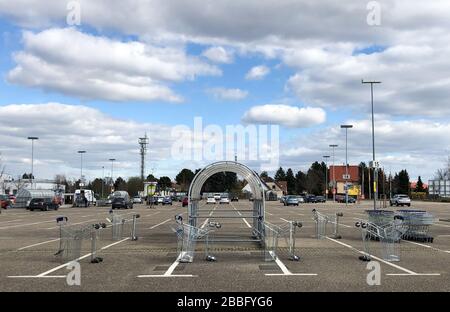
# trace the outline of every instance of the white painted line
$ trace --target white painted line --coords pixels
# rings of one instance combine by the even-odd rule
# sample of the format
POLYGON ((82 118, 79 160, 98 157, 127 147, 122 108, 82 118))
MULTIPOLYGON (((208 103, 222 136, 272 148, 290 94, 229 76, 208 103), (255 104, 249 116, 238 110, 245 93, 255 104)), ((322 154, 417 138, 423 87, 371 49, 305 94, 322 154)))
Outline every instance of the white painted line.
POLYGON ((434 250, 447 253, 450 253, 450 251, 440 249, 433 246, 428 245, 415 242, 403 240, 403 242, 404 242, 420 246, 434 250))
POLYGON ((413 274, 414 275, 419 273, 417 273, 412 271, 397 265, 390 262, 384 260, 375 256, 359 250, 355 248, 354 247, 331 238, 329 237, 325 237, 328 239, 334 242, 344 246, 358 252, 359 253, 370 256, 370 257, 386 264, 400 270, 405 272, 409 274, 413 274))
POLYGON ((286 222, 290 222, 289 221, 285 219, 280 217, 281 220, 286 222))
POLYGON ((160 213, 159 211, 151 214, 149 214, 144 216, 143 218, 149 217, 160 213))
POLYGON ((196 275, 139 275, 136 277, 141 278, 151 278, 155 277, 160 278, 160 277, 167 278, 172 278, 187 277, 191 277, 189 278, 195 277, 199 277, 196 275))
POLYGON ((388 276, 439 276, 442 274, 438 273, 417 273, 413 274, 401 273, 394 274, 396 273, 391 273, 393 274, 385 274, 388 276))
POLYGON ((37 246, 45 244, 52 242, 58 241, 61 239, 57 238, 59 239, 54 239, 47 241, 46 241, 39 243, 33 244, 28 246, 22 247, 16 250, 18 251, 26 249, 37 246))
POLYGON ((317 276, 317 274, 315 273, 292 273, 288 274, 276 273, 266 273, 265 276, 317 276))
POLYGON ((447 227, 450 228, 450 225, 446 225, 438 223, 434 223, 435 226, 447 227))
POLYGON ((278 257, 277 258, 273 251, 269 251, 269 253, 274 259, 275 257, 275 262, 281 270, 283 272, 282 274, 278 273, 272 274, 269 273, 264 275, 268 276, 315 276, 318 274, 312 273, 292 273, 284 264, 278 257))
POLYGON ((32 225, 43 224, 43 223, 56 222, 55 220, 50 220, 52 221, 46 221, 31 223, 15 225, 10 226, 0 227, 0 230, 4 229, 8 229, 12 228, 21 227, 32 225))
POLYGON ((171 220, 173 219, 168 219, 160 223, 149 228, 149 229, 153 229, 170 221, 171 220))
POLYGON ((38 276, 28 275, 25 275, 21 276, 6 276, 9 278, 67 278, 67 276, 66 275, 62 275, 46 276, 38 276))
POLYGON ((21 221, 24 219, 17 219, 15 220, 0 222, 0 224, 2 224, 9 223, 21 221))
MULTIPOLYGON (((251 226, 244 217, 243 219, 242 217, 242 219, 249 229, 250 227, 251 229, 251 226)), ((234 207, 233 203, 232 205, 233 209, 240 215, 238 216, 242 216, 242 213, 234 207)))
MULTIPOLYGON (((92 219, 90 220, 89 220, 81 222, 73 223, 69 223, 69 226, 82 224, 90 222, 94 222, 98 220, 96 219, 92 219)), ((59 227, 60 226, 56 226, 47 228, 45 229, 49 230, 54 229, 58 229, 59 227)))
POLYGON ((264 212, 267 214, 271 216, 273 216, 273 214, 268 212, 264 212))
POLYGON ((251 228, 251 225, 249 224, 245 218, 241 219, 244 221, 248 228, 251 228))

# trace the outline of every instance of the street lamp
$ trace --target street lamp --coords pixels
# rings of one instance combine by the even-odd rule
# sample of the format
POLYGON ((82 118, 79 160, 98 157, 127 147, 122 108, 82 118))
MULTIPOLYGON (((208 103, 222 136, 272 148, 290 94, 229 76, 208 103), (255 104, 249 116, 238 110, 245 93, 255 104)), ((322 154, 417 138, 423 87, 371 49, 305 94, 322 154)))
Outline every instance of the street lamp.
POLYGON ((111 183, 112 187, 114 186, 113 177, 113 164, 115 160, 116 162, 116 159, 112 158, 108 160, 111 161, 111 183))
POLYGON ((83 187, 84 182, 83 181, 83 154, 87 153, 85 152, 87 151, 81 150, 77 152, 80 154, 81 163, 80 168, 80 189, 84 188, 83 187))
POLYGON ((345 129, 346 137, 346 148, 345 159, 346 173, 344 178, 345 182, 345 191, 346 207, 347 209, 348 203, 348 181, 349 177, 348 172, 348 129, 353 128, 353 125, 341 125, 341 129, 345 129))
POLYGON ((102 183, 101 196, 102 200, 104 197, 104 178, 105 180, 104 173, 104 166, 102 166, 102 183))
POLYGON ((376 84, 381 84, 381 81, 367 81, 361 80, 362 84, 370 84, 371 88, 371 103, 372 125, 372 143, 373 159, 372 164, 374 175, 374 210, 376 210, 376 203, 378 195, 378 164, 376 163, 375 152, 375 145, 374 124, 374 113, 373 92, 373 85, 376 84))
POLYGON ((31 136, 27 138, 32 141, 32 152, 31 169, 31 178, 30 176, 31 184, 31 188, 33 188, 34 172, 34 141, 40 139, 37 137, 31 137, 31 136))
POLYGON ((328 155, 324 155, 323 157, 325 160, 326 167, 325 174, 325 201, 327 201, 328 195, 328 159, 331 157, 328 155))
POLYGON ((339 146, 335 144, 332 144, 328 146, 332 148, 332 153, 333 161, 332 159, 333 164, 333 168, 332 172, 333 178, 332 176, 333 184, 333 200, 335 203, 336 199, 336 187, 335 170, 335 148, 339 146))

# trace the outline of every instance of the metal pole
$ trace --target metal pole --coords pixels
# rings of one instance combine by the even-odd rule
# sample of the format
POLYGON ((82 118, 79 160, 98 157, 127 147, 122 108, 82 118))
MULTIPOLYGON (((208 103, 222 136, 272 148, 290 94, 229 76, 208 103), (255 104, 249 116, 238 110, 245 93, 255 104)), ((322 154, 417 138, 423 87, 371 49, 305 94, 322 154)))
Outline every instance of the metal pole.
POLYGON ((101 195, 102 200, 104 197, 104 166, 102 166, 102 182, 101 195))
POLYGON ((30 179, 31 183, 31 187, 33 190, 34 173, 34 140, 38 140, 40 138, 36 137, 28 137, 28 139, 32 141, 32 151, 31 168, 31 174, 30 179))
POLYGON ((326 155, 322 157, 325 159, 325 166, 326 164, 325 173, 325 201, 327 201, 328 193, 328 167, 327 162, 329 157, 330 159, 330 156, 326 155))
POLYGON ((336 199, 336 187, 335 170, 335 148, 339 146, 334 144, 329 146, 332 147, 333 167, 332 173, 333 177, 332 176, 333 184, 333 200, 335 203, 336 199))
POLYGON ((340 127, 345 129, 346 136, 345 134, 346 145, 345 160, 345 166, 346 168, 345 173, 346 171, 345 178, 345 192, 346 206, 347 209, 348 205, 348 129, 353 127, 353 125, 340 125, 342 126, 340 127))
POLYGON ((77 152, 80 154, 80 160, 81 158, 80 163, 81 161, 80 169, 80 189, 83 189, 83 185, 82 187, 81 185, 84 184, 83 179, 83 154, 87 152, 85 151, 80 150, 80 151, 77 152))

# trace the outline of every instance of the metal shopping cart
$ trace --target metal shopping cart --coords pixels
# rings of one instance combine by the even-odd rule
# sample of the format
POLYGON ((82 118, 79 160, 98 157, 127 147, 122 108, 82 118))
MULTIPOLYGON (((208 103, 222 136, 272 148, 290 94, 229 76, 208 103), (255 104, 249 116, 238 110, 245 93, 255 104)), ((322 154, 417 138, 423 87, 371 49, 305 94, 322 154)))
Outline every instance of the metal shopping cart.
POLYGON ((192 263, 194 259, 196 244, 198 241, 203 239, 205 243, 205 259, 208 261, 216 261, 216 258, 209 253, 210 247, 209 235, 215 228, 219 228, 222 226, 217 222, 209 222, 207 228, 201 228, 193 226, 183 222, 183 218, 179 215, 175 217, 176 223, 176 227, 171 229, 176 233, 177 237, 177 245, 178 261, 182 263, 192 263))
POLYGON ((264 242, 264 261, 272 261, 276 259, 281 253, 281 247, 286 248, 288 254, 288 258, 293 261, 299 261, 300 257, 297 255, 295 242, 296 238, 296 229, 302 227, 302 223, 297 221, 287 221, 281 226, 270 223, 266 221, 264 223, 263 244, 264 242), (284 246, 280 246, 279 238, 283 237, 284 246))
POLYGON ((364 222, 360 221, 355 223, 356 227, 360 228, 362 237, 364 251, 364 255, 359 257, 360 260, 365 261, 370 261, 373 254, 380 253, 383 259, 390 262, 400 261, 400 250, 399 245, 402 235, 406 232, 407 228, 404 224, 401 217, 395 217, 394 220, 383 225, 378 225, 372 222, 364 222))
POLYGON ((97 241, 98 237, 97 234, 99 230, 106 227, 106 224, 102 223, 91 224, 82 226, 70 225, 67 217, 58 217, 56 220, 59 227, 60 237, 60 242, 58 251, 54 254, 59 258, 62 263, 75 260, 79 260, 81 257, 81 252, 84 248, 90 251, 89 255, 90 257, 91 263, 98 263, 103 261, 103 258, 97 256, 97 241))
POLYGON ((407 230, 402 237, 402 239, 415 241, 428 242, 433 243, 433 237, 429 235, 429 231, 431 226, 434 222, 434 216, 426 211, 414 210, 398 210, 397 214, 403 218, 403 223, 407 226, 407 230))
POLYGON ((315 222, 315 228, 316 238, 318 239, 322 239, 326 237, 326 228, 328 223, 329 223, 333 224, 334 228, 333 238, 336 239, 341 239, 342 237, 339 233, 339 221, 342 216, 343 218, 343 213, 339 212, 335 212, 334 216, 330 216, 323 214, 319 212, 315 209, 312 210, 313 215, 313 219, 315 222))
POLYGON ((138 240, 137 231, 137 220, 141 216, 138 214, 127 215, 123 214, 123 215, 117 213, 112 210, 109 211, 110 216, 106 220, 111 223, 111 240, 116 241, 129 237, 132 241, 138 240))

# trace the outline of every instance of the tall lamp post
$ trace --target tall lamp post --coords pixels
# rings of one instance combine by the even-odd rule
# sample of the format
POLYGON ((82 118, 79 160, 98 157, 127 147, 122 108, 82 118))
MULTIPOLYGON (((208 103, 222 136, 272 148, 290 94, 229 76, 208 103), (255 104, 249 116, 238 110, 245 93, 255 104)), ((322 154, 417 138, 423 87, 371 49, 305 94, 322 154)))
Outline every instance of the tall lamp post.
POLYGON ((83 154, 87 153, 85 152, 87 151, 81 150, 77 152, 80 154, 80 164, 81 162, 80 169, 80 189, 83 189, 84 184, 83 179, 83 154))
POLYGON ((333 188, 333 200, 335 203, 336 199, 336 187, 335 170, 335 148, 339 146, 335 144, 332 144, 328 146, 332 148, 332 156, 333 168, 332 172, 333 188))
POLYGON ((104 172, 104 166, 102 166, 102 180, 101 195, 102 200, 104 197, 104 179, 105 181, 104 172))
POLYGON ((347 209, 348 203, 348 181, 349 177, 348 172, 348 129, 353 128, 353 125, 341 125, 341 128, 345 129, 346 146, 345 159, 345 168, 346 166, 344 181, 345 179, 345 193, 346 207, 347 209))
POLYGON ((114 184, 113 175, 113 164, 115 160, 116 162, 116 159, 112 158, 110 158, 109 161, 111 161, 111 185, 113 189, 114 184))
POLYGON ((34 141, 40 139, 37 137, 30 137, 32 136, 28 137, 29 138, 27 139, 32 141, 32 151, 31 168, 31 175, 30 179, 31 183, 31 188, 33 189, 34 171, 34 141))
POLYGON ((328 155, 324 155, 323 157, 325 160, 326 169, 325 172, 325 201, 327 201, 328 197, 328 159, 331 157, 328 155))
POLYGON ((374 198, 373 205, 375 211, 376 209, 376 203, 378 196, 378 165, 376 161, 375 154, 375 145, 374 124, 374 112, 373 91, 373 85, 376 84, 381 84, 381 81, 367 81, 361 80, 362 84, 370 84, 371 88, 371 103, 372 125, 372 146, 373 156, 372 163, 371 167, 373 168, 374 182, 373 180, 374 196, 373 200, 374 198))

